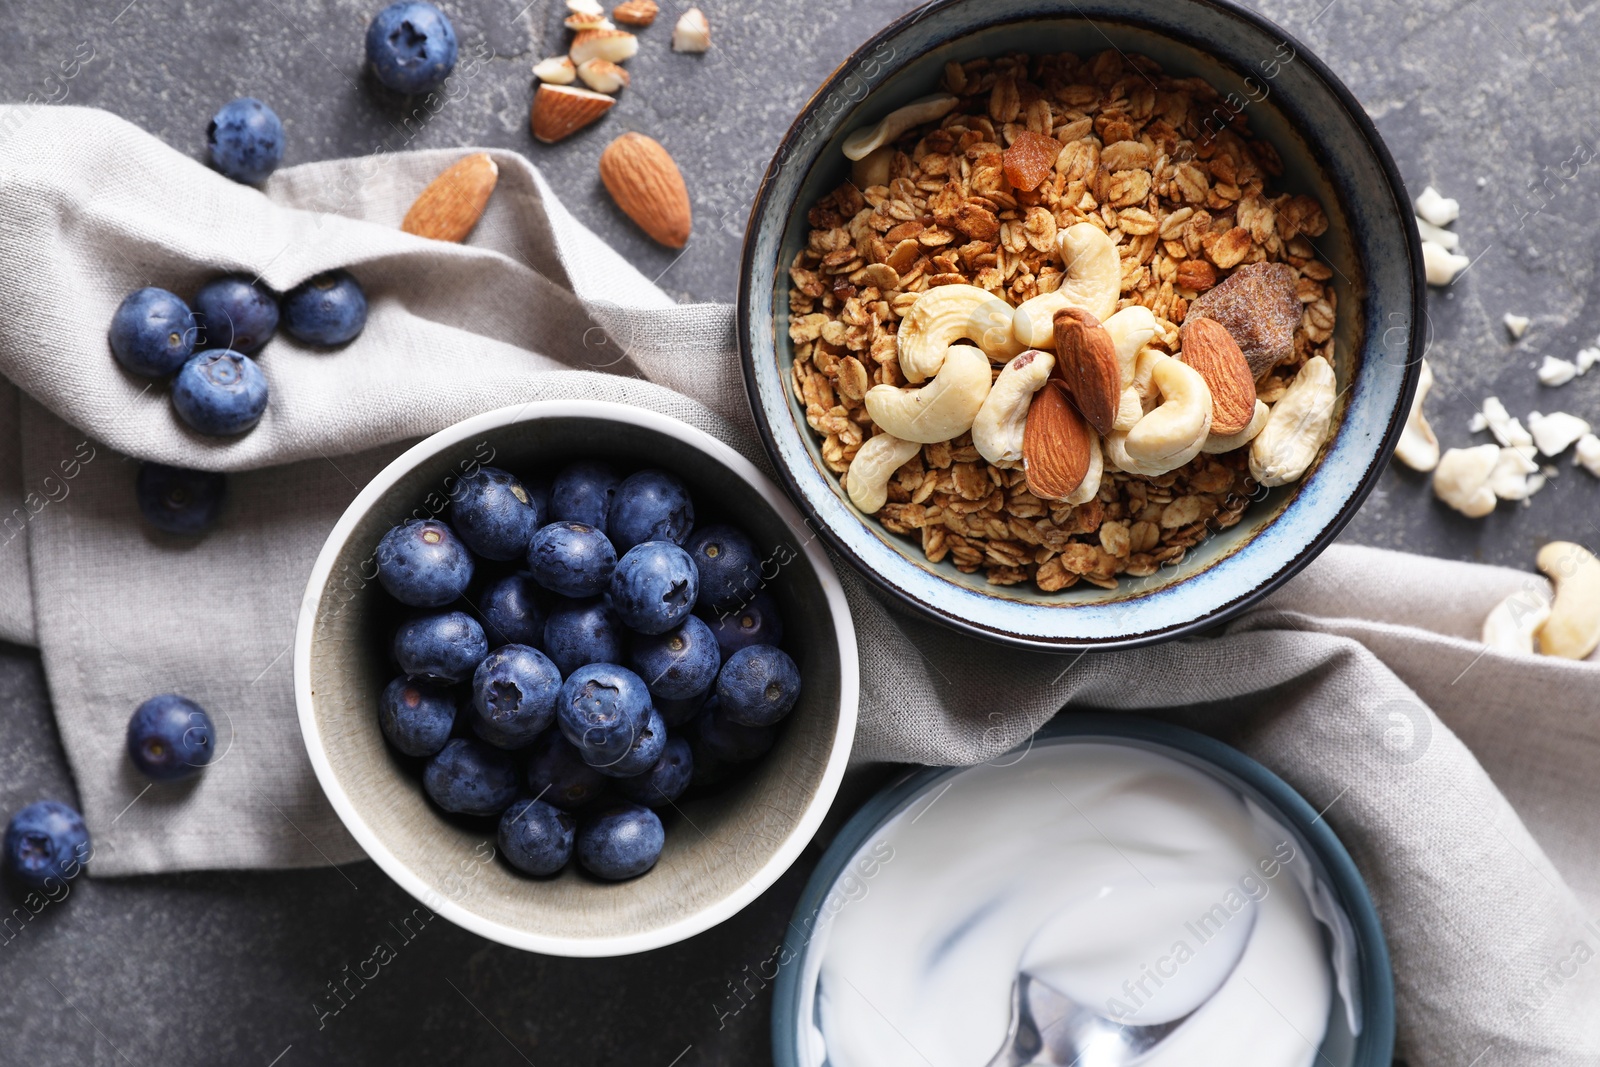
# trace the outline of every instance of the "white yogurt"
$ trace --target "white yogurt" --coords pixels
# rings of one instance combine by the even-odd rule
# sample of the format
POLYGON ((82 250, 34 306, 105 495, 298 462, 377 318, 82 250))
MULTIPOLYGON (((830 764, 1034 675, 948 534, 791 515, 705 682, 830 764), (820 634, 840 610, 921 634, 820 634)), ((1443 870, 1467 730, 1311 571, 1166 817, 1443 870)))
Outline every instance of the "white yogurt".
MULTIPOLYGON (((818 926, 807 951, 800 1018, 808 1022, 801 1061, 811 1067, 986 1067, 1008 1037, 1013 985, 1020 970, 1111 1018, 1137 1025, 1185 1020, 1142 1059, 1140 1067, 1250 1064, 1254 1067, 1308 1067, 1315 1062, 1333 1002, 1334 969, 1306 890, 1314 884, 1300 845, 1282 826, 1215 779, 1166 756, 1123 745, 1043 742, 1010 767, 972 767, 892 819, 856 854, 873 856, 872 875, 818 926)), ((1328 940, 1346 941, 1336 918, 1328 940)))

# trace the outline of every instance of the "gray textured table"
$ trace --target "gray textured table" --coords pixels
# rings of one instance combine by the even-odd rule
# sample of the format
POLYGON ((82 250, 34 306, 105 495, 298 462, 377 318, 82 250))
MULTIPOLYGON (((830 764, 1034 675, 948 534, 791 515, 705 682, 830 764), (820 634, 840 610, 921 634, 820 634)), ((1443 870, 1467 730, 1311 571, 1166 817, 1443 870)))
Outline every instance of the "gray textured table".
MULTIPOLYGON (((370 863, 310 872, 240 872, 78 883, 69 906, 52 908, 20 935, 0 934, 0 963, 9 987, 0 1004, 0 1064, 540 1063, 743 1064, 767 1059, 768 998, 753 975, 771 954, 818 849, 818 845, 752 907, 716 930, 669 949, 615 961, 569 961, 516 953, 434 921, 335 1015, 324 1015, 328 983, 341 983, 413 903, 370 863)), ((44 98, 109 109, 198 156, 207 118, 223 101, 245 93, 267 99, 287 123, 287 164, 377 151, 479 144, 518 149, 542 167, 577 215, 680 299, 731 300, 744 219, 761 171, 800 103, 853 44, 911 5, 898 1, 798 6, 773 0, 705 1, 715 48, 703 57, 673 55, 666 44, 681 0, 670 0, 630 66, 634 81, 606 122, 555 147, 535 144, 526 130, 531 61, 564 48, 560 0, 453 0, 447 4, 465 49, 483 56, 438 114, 410 113, 361 74, 360 40, 373 3, 284 0, 179 4, 153 0, 39 4, 0 1, 0 100, 44 98), (697 213, 694 238, 681 257, 650 244, 606 200, 594 167, 601 147, 625 128, 659 137, 683 166, 697 213)), ((1373 115, 1415 193, 1430 181, 1464 205, 1458 229, 1474 265, 1453 288, 1430 297, 1430 357, 1439 379, 1429 411, 1446 445, 1472 444, 1466 422, 1485 394, 1500 395, 1514 414, 1561 408, 1600 421, 1600 373, 1557 390, 1541 389, 1531 370, 1543 353, 1568 357, 1595 338, 1596 261, 1588 224, 1600 207, 1594 162, 1600 98, 1592 4, 1274 0, 1261 8, 1326 59, 1373 115), (1513 346, 1499 322, 1507 310, 1534 318, 1526 338, 1513 346)), ((1505 505, 1485 522, 1466 522, 1432 501, 1425 477, 1392 469, 1345 536, 1361 543, 1529 568, 1537 545, 1558 537, 1596 543, 1600 483, 1568 465, 1528 507, 1505 505)), ((72 795, 36 655, 0 646, 0 812, 45 795, 72 795)))

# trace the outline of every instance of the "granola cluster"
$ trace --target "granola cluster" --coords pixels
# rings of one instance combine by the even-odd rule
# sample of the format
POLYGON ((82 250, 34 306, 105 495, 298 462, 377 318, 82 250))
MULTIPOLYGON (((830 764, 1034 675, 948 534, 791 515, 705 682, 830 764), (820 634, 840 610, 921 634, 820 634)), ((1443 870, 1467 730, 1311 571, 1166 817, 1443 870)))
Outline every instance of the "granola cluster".
MULTIPOLYGON (((960 101, 944 119, 913 129, 896 141, 886 171, 859 164, 853 177, 809 209, 809 240, 790 268, 790 335, 794 345, 793 384, 830 470, 841 476, 875 428, 862 399, 873 384, 907 385, 897 362, 896 332, 901 318, 924 291, 945 284, 975 284, 1014 305, 1055 289, 1063 277, 1055 249, 1058 230, 1086 221, 1106 231, 1121 255, 1121 306, 1144 305, 1157 317, 1156 347, 1173 354, 1190 302, 1242 265, 1265 261, 1292 266, 1302 313, 1294 334, 1294 354, 1258 381, 1258 398, 1272 404, 1312 355, 1332 359, 1336 301, 1329 270, 1309 243, 1329 225, 1320 203, 1308 196, 1265 193, 1282 166, 1271 144, 1254 138, 1243 115, 1202 79, 1168 77, 1148 58, 1106 51, 1085 59, 1069 54, 982 59, 946 66, 941 87, 960 101), (1029 192, 1014 187, 1003 153, 1026 131, 1053 137, 1062 146, 1041 185, 1029 192)), ((1220 455, 1203 454, 1169 474, 1149 478, 1107 468, 1096 498, 1076 507, 1029 494, 1022 471, 987 464, 966 434, 950 442, 926 445, 889 480, 888 501, 876 516, 890 532, 920 539, 925 555, 1004 586, 1030 581, 1047 593, 1085 582, 1115 590, 1120 575, 1144 576, 1179 560, 1211 531, 1235 525, 1257 491, 1243 449, 1220 455)))

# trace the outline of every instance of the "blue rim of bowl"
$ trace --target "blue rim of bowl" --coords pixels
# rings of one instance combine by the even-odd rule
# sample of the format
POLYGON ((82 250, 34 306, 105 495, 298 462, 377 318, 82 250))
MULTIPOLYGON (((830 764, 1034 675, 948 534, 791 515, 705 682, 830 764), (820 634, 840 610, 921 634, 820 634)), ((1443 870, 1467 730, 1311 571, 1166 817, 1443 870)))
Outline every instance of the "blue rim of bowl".
MULTIPOLYGON (((1125 744, 1174 758, 1213 776, 1281 818, 1309 848, 1354 930, 1357 955, 1357 977, 1363 1024, 1351 1067, 1387 1067, 1392 1061, 1395 1036, 1394 983, 1386 940, 1367 886, 1347 850, 1321 814, 1281 777, 1234 747, 1191 729, 1133 715, 1063 712, 1006 756, 1021 758, 1035 742, 1067 739, 1125 744)), ((815 867, 796 906, 783 943, 782 964, 775 979, 772 1012, 772 1046, 776 1067, 798 1067, 797 1042, 802 974, 810 935, 802 933, 808 917, 816 915, 851 858, 882 826, 945 779, 964 773, 966 766, 909 770, 864 803, 839 831, 815 867)))
MULTIPOLYGON (((783 462, 777 436, 781 432, 804 433, 787 414, 776 428, 762 403, 751 342, 753 324, 750 315, 758 266, 755 262, 757 227, 773 196, 773 187, 786 147, 797 138, 834 89, 866 56, 930 13, 971 0, 931 0, 889 23, 845 58, 809 98, 787 130, 763 176, 751 208, 741 253, 735 327, 742 374, 754 423, 782 487, 835 553, 882 593, 942 625, 993 642, 1060 653, 1137 648, 1207 631, 1237 616, 1287 583, 1335 540, 1377 486, 1402 433, 1420 378, 1420 366, 1426 345, 1426 285, 1420 238, 1415 227, 1404 227, 1411 277, 1411 326, 1407 343, 1404 386, 1378 449, 1346 502, 1293 558, 1245 592, 1192 619, 1135 634, 1104 638, 1075 638, 1059 641, 1000 631, 937 609, 888 581, 829 524, 818 516, 796 474, 783 462)), ((1228 0, 1192 0, 1286 41, 1332 93, 1371 149, 1402 217, 1410 213, 1410 201, 1396 162, 1361 104, 1325 63, 1293 35, 1268 18, 1228 0)), ((919 57, 915 55, 896 65, 896 70, 919 57)), ((1007 19, 997 17, 991 25, 1002 25, 1007 19)))

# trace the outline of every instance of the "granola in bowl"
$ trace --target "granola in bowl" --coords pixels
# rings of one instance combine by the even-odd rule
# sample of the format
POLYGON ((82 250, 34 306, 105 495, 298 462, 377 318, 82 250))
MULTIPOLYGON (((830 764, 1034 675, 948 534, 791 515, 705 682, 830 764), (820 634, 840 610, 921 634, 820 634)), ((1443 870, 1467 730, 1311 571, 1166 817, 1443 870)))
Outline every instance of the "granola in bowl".
POLYGON ((1311 242, 1329 223, 1313 197, 1267 190, 1281 170, 1276 152, 1207 81, 1167 76, 1151 60, 1110 51, 1089 57, 1015 55, 946 66, 940 91, 845 139, 853 177, 810 207, 808 241, 788 269, 794 388, 828 467, 856 505, 891 533, 919 541, 925 557, 1002 586, 1028 584, 1050 593, 1084 582, 1109 589, 1177 562, 1210 533, 1236 524, 1265 489, 1304 478, 1333 432, 1336 294, 1311 242))

